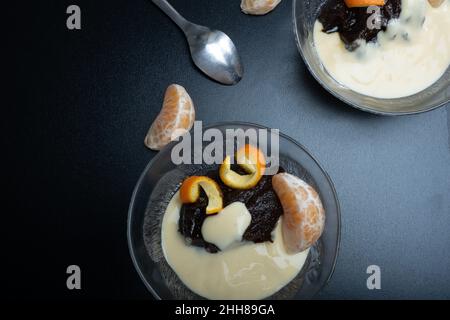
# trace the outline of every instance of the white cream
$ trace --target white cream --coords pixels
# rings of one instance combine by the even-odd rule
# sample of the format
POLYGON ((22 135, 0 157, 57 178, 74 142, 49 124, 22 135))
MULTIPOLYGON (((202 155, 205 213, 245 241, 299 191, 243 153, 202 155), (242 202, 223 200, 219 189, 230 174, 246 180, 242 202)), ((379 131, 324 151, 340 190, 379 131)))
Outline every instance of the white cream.
POLYGON ((207 218, 203 223, 201 232, 204 240, 217 246, 221 250, 223 251, 230 247, 238 245, 242 241, 242 237, 245 231, 250 224, 251 220, 251 215, 243 202, 235 202, 229 205, 216 215, 207 218))
POLYGON ((391 21, 386 32, 379 32, 377 43, 367 43, 363 41, 358 49, 353 52, 346 50, 344 44, 341 40, 338 33, 328 34, 322 32, 322 24, 316 20, 314 28, 314 41, 316 50, 323 65, 328 72, 335 80, 354 91, 373 97, 384 98, 396 98, 412 95, 426 89, 439 79, 446 71, 450 64, 450 0, 446 0, 439 8, 433 8, 426 0, 402 0, 402 11, 399 19, 391 21), (422 26, 423 17, 425 20, 422 26))
POLYGON ((213 254, 208 253, 204 249, 186 245, 184 238, 178 231, 178 223, 181 204, 178 192, 170 201, 163 218, 162 229, 162 244, 163 252, 167 262, 186 286, 199 295, 209 299, 263 299, 275 293, 291 281, 301 270, 306 260, 309 250, 290 256, 285 250, 282 238, 280 220, 274 230, 273 243, 268 242, 256 244, 252 242, 243 242, 238 246, 234 246, 226 250, 213 254))

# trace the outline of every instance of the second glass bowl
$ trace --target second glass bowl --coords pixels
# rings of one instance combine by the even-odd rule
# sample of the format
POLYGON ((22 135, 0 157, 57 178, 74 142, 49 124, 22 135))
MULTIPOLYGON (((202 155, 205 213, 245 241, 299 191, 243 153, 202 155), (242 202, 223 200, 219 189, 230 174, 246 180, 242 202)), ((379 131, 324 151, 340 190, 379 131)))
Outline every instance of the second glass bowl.
POLYGON ((419 113, 431 110, 450 102, 450 66, 442 77, 430 87, 416 94, 411 96, 393 99, 383 99, 367 96, 356 92, 342 85, 329 75, 323 66, 319 58, 314 45, 313 32, 314 24, 320 8, 325 0, 293 0, 293 20, 295 37, 299 51, 307 67, 316 80, 328 91, 336 97, 348 104, 354 107, 368 112, 385 115, 402 115, 419 113))

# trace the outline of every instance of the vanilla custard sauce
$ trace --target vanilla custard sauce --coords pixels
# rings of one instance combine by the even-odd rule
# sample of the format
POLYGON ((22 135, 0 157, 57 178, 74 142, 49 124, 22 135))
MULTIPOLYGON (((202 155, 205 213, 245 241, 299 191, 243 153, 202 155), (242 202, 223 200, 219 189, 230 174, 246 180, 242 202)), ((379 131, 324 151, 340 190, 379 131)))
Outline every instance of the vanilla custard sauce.
MULTIPOLYGON (((284 247, 281 231, 280 220, 273 232, 273 243, 269 242, 256 244, 252 242, 241 242, 215 254, 208 253, 205 249, 187 245, 185 239, 178 231, 178 222, 182 205, 178 191, 170 201, 163 218, 162 227, 162 246, 165 259, 184 284, 195 293, 209 299, 263 299, 275 293, 290 282, 301 270, 306 260, 309 250, 293 255, 287 254, 284 247)), ((217 215, 223 214, 222 219, 242 219, 242 223, 247 224, 247 212, 241 213, 235 210, 246 210, 245 204, 233 203, 217 215)), ((216 226, 233 224, 229 221, 224 221, 216 226)), ((212 226, 208 226, 208 233, 213 233, 212 226)), ((216 239, 225 239, 224 235, 219 235, 216 239)), ((218 218, 220 216, 212 216, 205 220, 218 218)), ((230 241, 220 242, 228 245, 230 241)), ((235 230, 242 230, 241 226, 235 230)))
POLYGON ((251 215, 243 202, 234 202, 226 207, 217 215, 210 219, 205 219, 201 231, 204 240, 217 246, 222 251, 223 251, 234 246, 240 245, 245 231, 251 223, 251 215))

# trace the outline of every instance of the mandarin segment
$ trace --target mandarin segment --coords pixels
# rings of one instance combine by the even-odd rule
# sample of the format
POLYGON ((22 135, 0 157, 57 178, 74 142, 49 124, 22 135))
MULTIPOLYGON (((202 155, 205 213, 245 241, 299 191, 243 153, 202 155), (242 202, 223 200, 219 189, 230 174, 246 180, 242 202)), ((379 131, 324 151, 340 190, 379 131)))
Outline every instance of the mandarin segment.
POLYGON ((149 148, 155 150, 159 150, 161 149, 170 142, 191 129, 195 119, 195 109, 192 100, 184 87, 176 84, 171 84, 166 90, 162 108, 160 112, 152 124, 145 138, 145 145, 149 148))
POLYGON ((320 199, 316 191, 308 184, 296 176, 286 173, 280 173, 272 176, 272 183, 274 190, 278 197, 283 208, 282 229, 284 242, 287 252, 293 254, 301 252, 313 245, 321 235, 323 231, 325 222, 325 212, 320 199))

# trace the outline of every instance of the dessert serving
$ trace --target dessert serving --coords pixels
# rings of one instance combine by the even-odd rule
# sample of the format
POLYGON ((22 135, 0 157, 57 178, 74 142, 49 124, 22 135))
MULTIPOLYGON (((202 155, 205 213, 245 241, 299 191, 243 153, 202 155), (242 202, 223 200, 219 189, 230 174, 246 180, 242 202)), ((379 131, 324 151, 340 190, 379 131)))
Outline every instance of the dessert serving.
POLYGON ((326 285, 333 273, 338 254, 340 234, 340 213, 337 195, 330 178, 310 153, 292 139, 275 130, 254 124, 238 122, 227 122, 206 127, 196 131, 197 122, 185 141, 197 139, 196 132, 202 132, 204 141, 190 153, 191 161, 178 162, 173 156, 179 153, 182 142, 171 143, 158 152, 146 167, 138 181, 130 203, 127 234, 131 257, 138 273, 149 291, 158 299, 310 299, 326 285), (214 162, 204 158, 199 162, 194 162, 196 154, 209 153, 213 144, 206 133, 223 134, 223 148, 216 149, 214 162), (240 132, 255 134, 259 138, 236 143, 233 137, 240 132))
POLYGON ((166 90, 163 105, 148 131, 144 141, 147 147, 159 151, 138 182, 130 208, 128 237, 133 260, 140 274, 156 297, 183 299, 205 298, 210 299, 249 299, 310 297, 326 283, 334 268, 339 238, 339 210, 331 182, 312 157, 297 144, 276 130, 243 124, 224 124, 202 131, 200 120, 195 122, 195 107, 187 91, 180 85, 172 84, 166 90), (318 241, 325 229, 325 206, 317 191, 317 180, 327 196, 325 204, 331 211, 331 228, 325 240, 318 241), (315 172, 315 178, 311 177, 307 168, 315 172), (265 153, 270 144, 270 155, 265 153), (255 143, 244 142, 247 138, 255 143), (299 164, 296 157, 303 159, 299 164))
POLYGON ((202 297, 210 299, 261 299, 271 296, 285 286, 299 274, 307 259, 310 247, 317 241, 323 232, 325 221, 325 212, 319 195, 308 183, 280 168, 278 173, 272 176, 264 175, 265 161, 263 153, 254 146, 248 144, 236 151, 235 157, 237 164, 231 164, 231 158, 228 154, 220 166, 201 175, 194 175, 186 178, 170 201, 162 220, 161 243, 165 259, 182 282, 191 290, 202 297))
POLYGON ((450 0, 325 0, 319 11, 314 27, 314 46, 323 66, 334 79, 342 85, 358 93, 377 98, 399 98, 416 94, 431 86, 445 75, 450 63, 450 0))

